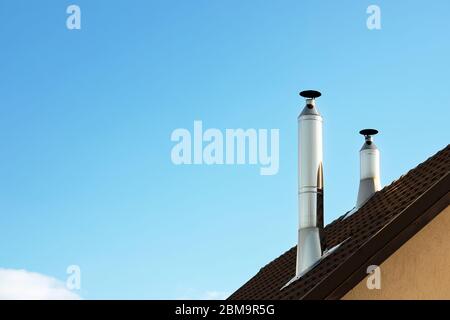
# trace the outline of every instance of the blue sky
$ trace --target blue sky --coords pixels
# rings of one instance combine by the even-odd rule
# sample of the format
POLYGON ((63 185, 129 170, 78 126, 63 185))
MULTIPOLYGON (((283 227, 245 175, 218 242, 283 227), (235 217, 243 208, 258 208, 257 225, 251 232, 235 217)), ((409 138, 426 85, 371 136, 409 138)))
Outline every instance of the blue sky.
POLYGON ((325 215, 328 223, 354 206, 358 185, 358 152, 363 140, 356 132, 365 127, 376 127, 381 133, 375 140, 381 151, 382 184, 388 184, 449 143, 450 93, 448 87, 450 44, 448 40, 450 4, 447 0, 421 1, 225 1, 221 0, 169 1, 6 1, 0 4, 0 268, 25 269, 65 281, 67 265, 79 265, 82 272, 81 297, 89 299, 109 298, 148 299, 201 298, 233 292, 264 265, 295 244, 297 223, 297 116, 304 104, 297 93, 303 89, 319 89, 324 94, 317 103, 324 118, 325 215), (205 128, 280 128, 280 169, 276 176, 261 176, 256 166, 174 166, 170 157, 172 131, 177 128, 192 129, 194 120, 202 120, 205 128), (79 4, 82 14, 82 30, 66 29, 66 8, 71 4, 79 4), (381 7, 382 30, 367 30, 367 7, 373 3, 381 7))

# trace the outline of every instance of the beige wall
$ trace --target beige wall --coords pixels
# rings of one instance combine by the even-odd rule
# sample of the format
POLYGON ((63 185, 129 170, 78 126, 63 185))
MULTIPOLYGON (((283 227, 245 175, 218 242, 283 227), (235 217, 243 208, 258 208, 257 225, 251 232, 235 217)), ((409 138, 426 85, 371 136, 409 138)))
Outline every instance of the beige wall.
POLYGON ((419 232, 414 237, 409 240, 384 262, 380 265, 381 277, 381 289, 368 290, 367 285, 367 277, 342 298, 344 299, 450 299, 450 206, 446 206, 448 207, 436 217, 419 232))

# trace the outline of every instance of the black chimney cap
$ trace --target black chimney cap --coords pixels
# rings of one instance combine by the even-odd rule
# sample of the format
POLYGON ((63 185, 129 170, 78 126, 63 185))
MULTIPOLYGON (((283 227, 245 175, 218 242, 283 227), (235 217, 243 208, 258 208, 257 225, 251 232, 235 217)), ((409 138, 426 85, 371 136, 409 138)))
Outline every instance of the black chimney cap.
POLYGON ((378 130, 374 129, 364 129, 359 132, 361 135, 368 136, 374 135, 378 134, 378 130))
POLYGON ((303 98, 308 98, 313 99, 317 98, 321 96, 321 93, 319 91, 311 90, 307 90, 300 92, 300 96, 305 97, 303 98))

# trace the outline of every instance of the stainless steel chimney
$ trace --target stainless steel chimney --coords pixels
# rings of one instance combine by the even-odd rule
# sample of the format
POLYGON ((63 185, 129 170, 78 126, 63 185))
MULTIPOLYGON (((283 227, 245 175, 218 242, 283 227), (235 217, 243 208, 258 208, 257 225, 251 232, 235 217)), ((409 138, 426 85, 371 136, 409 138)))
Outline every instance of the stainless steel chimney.
POLYGON ((380 173, 380 154, 378 149, 374 143, 372 136, 377 134, 379 132, 374 129, 365 129, 360 131, 360 134, 364 135, 365 141, 360 151, 360 182, 356 208, 360 208, 375 192, 381 190, 380 173))
POLYGON ((322 131, 323 120, 316 106, 315 99, 321 96, 320 92, 312 90, 300 92, 301 97, 306 98, 306 105, 298 118, 298 201, 299 217, 296 278, 300 276, 317 262, 321 258, 323 248, 321 244, 321 232, 323 228, 323 166, 322 168, 323 156, 322 131))

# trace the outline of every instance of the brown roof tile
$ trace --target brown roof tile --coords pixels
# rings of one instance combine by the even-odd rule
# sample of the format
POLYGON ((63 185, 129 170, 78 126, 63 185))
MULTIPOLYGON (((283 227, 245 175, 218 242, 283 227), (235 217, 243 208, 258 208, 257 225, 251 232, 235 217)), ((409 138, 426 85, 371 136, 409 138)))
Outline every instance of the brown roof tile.
POLYGON ((450 145, 378 192, 362 207, 354 214, 343 220, 343 215, 323 228, 327 249, 342 243, 340 247, 321 260, 319 264, 297 281, 280 290, 295 274, 296 246, 292 248, 264 267, 252 278, 228 298, 233 299, 332 299, 339 298, 366 276, 365 269, 369 264, 380 264, 449 204, 450 176, 450 145))

